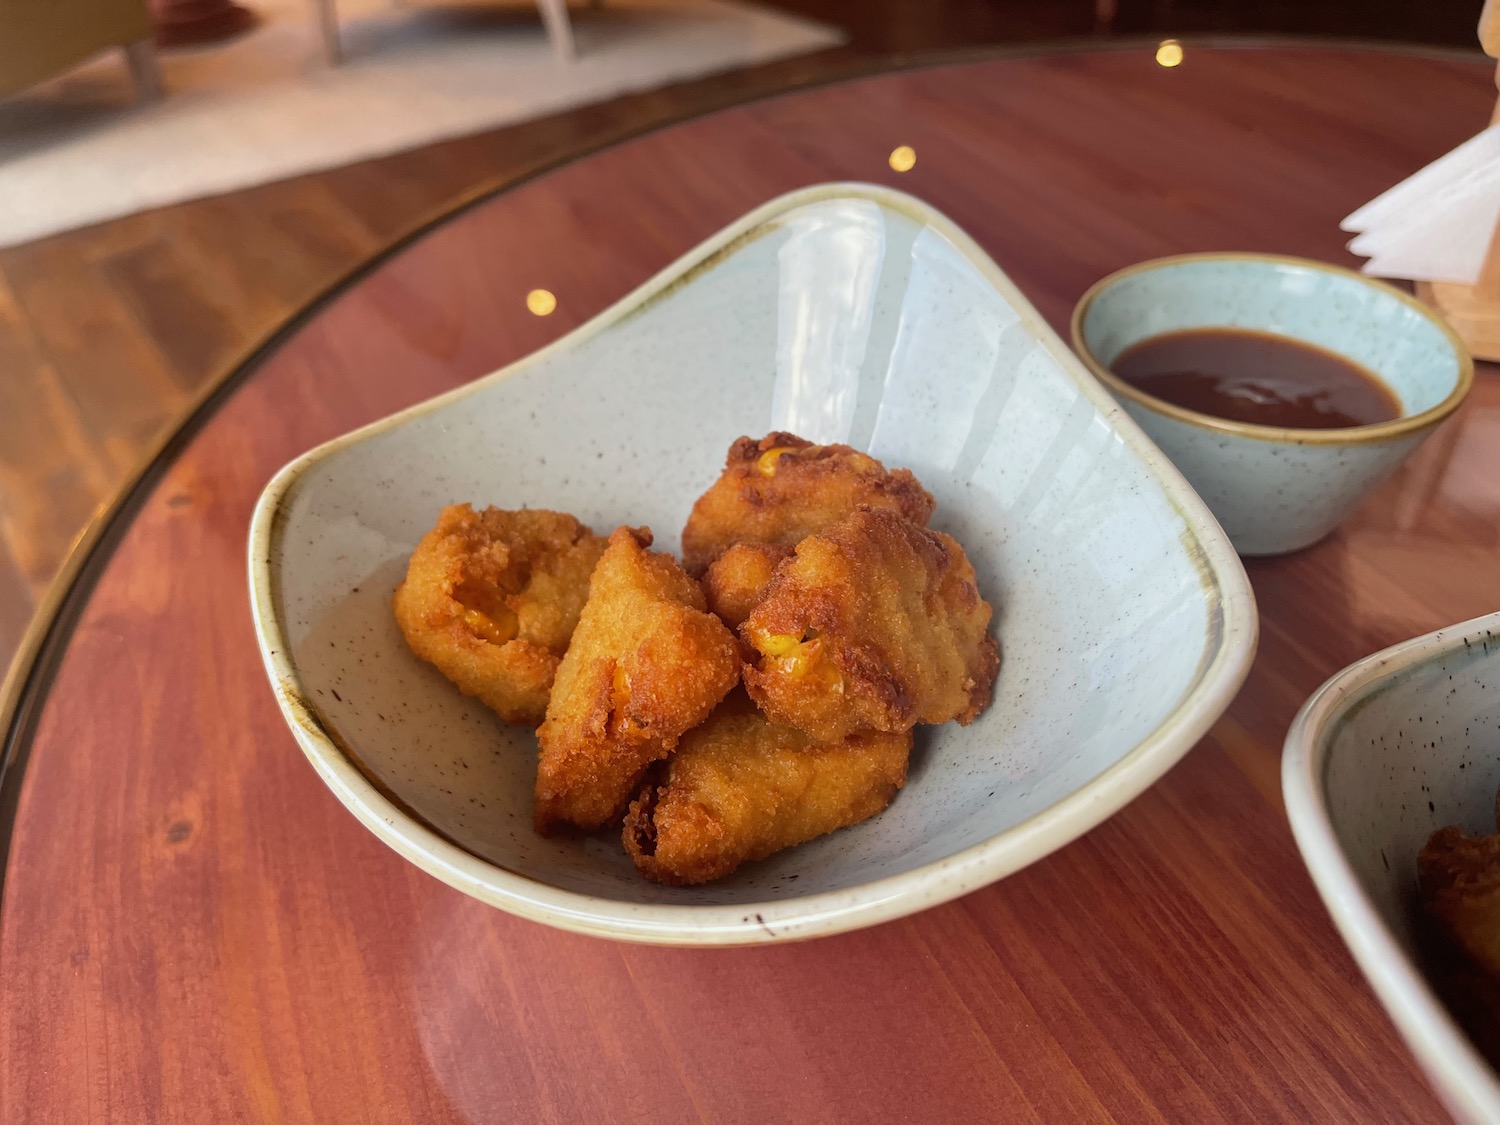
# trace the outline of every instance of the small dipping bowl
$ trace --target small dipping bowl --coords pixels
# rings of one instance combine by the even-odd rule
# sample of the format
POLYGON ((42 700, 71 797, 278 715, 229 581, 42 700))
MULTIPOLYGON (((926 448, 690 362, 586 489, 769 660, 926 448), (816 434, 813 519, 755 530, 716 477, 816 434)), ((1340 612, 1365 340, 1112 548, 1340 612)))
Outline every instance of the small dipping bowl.
POLYGON ((1321 540, 1459 406, 1473 383, 1473 362, 1462 342, 1440 318, 1408 294, 1354 272, 1310 260, 1253 253, 1205 253, 1156 259, 1127 268, 1096 282, 1075 306, 1071 326, 1072 344, 1082 360, 1190 482, 1220 522, 1240 555, 1273 555, 1297 550, 1321 540), (1252 329, 1315 345, 1344 357, 1377 376, 1401 404, 1400 417, 1371 425, 1326 429, 1282 428, 1234 421, 1187 409, 1148 394, 1114 374, 1109 367, 1128 347, 1165 333, 1204 328, 1252 329))

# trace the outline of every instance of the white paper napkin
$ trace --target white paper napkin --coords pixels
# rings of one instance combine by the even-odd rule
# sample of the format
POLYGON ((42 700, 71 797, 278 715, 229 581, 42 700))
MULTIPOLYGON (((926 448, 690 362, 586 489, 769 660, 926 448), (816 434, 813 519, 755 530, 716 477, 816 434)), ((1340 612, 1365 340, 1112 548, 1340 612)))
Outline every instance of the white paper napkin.
POLYGON ((1500 219, 1500 127, 1497 123, 1357 209, 1340 223, 1341 229, 1359 233, 1347 246, 1353 253, 1369 258, 1362 271, 1377 276, 1474 284, 1478 279, 1490 241, 1500 219))

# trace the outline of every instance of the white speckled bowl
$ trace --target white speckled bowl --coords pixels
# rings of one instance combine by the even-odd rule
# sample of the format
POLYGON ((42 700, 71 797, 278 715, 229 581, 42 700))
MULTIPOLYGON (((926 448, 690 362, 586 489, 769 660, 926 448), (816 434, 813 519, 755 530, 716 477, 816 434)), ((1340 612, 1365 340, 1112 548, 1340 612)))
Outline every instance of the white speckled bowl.
POLYGON ((1416 937, 1417 854, 1433 831, 1453 823, 1484 834, 1495 830, 1497 788, 1500 784, 1500 613, 1425 635, 1368 657, 1334 676, 1305 703, 1288 733, 1283 761, 1283 785, 1288 815, 1301 853, 1328 909, 1359 964, 1445 1104, 1461 1122, 1500 1122, 1500 1078, 1453 1022, 1424 974, 1416 937))
POLYGON ((1473 380, 1473 362, 1457 335, 1430 309, 1397 289, 1351 271, 1308 260, 1264 254, 1206 253, 1157 259, 1124 269, 1094 284, 1074 309, 1071 336, 1079 356, 1193 484, 1243 556, 1278 554, 1307 547, 1325 536, 1462 402, 1473 380), (1381 377, 1401 401, 1403 416, 1388 423, 1339 429, 1291 429, 1239 423, 1183 408, 1146 394, 1113 374, 1108 367, 1130 345, 1164 333, 1203 327, 1252 328, 1311 343, 1349 358, 1381 377))
POLYGON ((368 828, 409 859, 468 894, 521 915, 584 932, 652 942, 727 944, 813 937, 897 917, 978 888, 1062 846, 1119 809, 1179 760, 1229 703, 1252 661, 1257 621, 1245 573, 1222 531, 1178 473, 1137 430, 980 248, 943 217, 903 194, 861 185, 829 185, 785 196, 748 215, 583 327, 507 370, 323 446, 283 469, 267 488, 254 514, 249 555, 253 608, 267 671, 293 732, 322 778, 368 828), (993 704, 975 724, 923 730, 907 787, 879 818, 745 868, 725 882, 689 890, 653 886, 638 878, 616 838, 542 839, 530 829, 535 747, 532 732, 504 726, 407 652, 387 606, 410 550, 444 503, 462 501, 571 510, 600 531, 624 522, 651 524, 661 547, 672 550, 694 497, 716 477, 732 439, 777 428, 853 444, 915 471, 940 501, 935 523, 965 543, 996 612, 1004 659, 993 704))

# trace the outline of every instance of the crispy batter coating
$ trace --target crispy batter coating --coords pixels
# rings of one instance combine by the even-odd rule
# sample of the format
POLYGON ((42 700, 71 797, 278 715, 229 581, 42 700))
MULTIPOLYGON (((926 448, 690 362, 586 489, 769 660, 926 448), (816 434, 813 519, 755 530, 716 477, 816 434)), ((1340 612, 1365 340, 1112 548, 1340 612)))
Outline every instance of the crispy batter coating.
POLYGON ((819 744, 793 728, 772 724, 737 691, 702 725, 685 735, 677 752, 631 804, 622 832, 623 844, 640 872, 652 881, 676 885, 698 884, 727 876, 740 865, 866 819, 884 810, 905 782, 913 736, 909 731, 895 734, 867 732, 837 743, 819 744))
POLYGON ((769 586, 777 566, 793 554, 793 548, 784 545, 741 543, 730 547, 709 566, 703 577, 703 586, 709 609, 732 628, 738 628, 760 602, 769 586))
POLYGON ((1434 833, 1417 857, 1422 901, 1427 912, 1474 966, 1500 980, 1500 834, 1475 837, 1456 827, 1446 827, 1434 833))
POLYGON ((737 542, 766 543, 794 546, 805 536, 823 531, 862 505, 895 511, 924 526, 936 504, 909 470, 887 471, 881 462, 846 445, 817 446, 790 433, 774 432, 757 441, 743 436, 731 445, 721 477, 696 501, 682 534, 684 562, 689 572, 698 575, 722 552, 737 542))
POLYGON ((801 729, 819 741, 834 742, 862 729, 902 733, 918 722, 941 723, 954 718, 966 726, 987 705, 999 664, 998 644, 987 632, 993 611, 978 593, 973 569, 959 543, 888 510, 863 508, 820 535, 808 536, 779 568, 762 602, 740 628, 742 638, 754 650, 744 672, 746 688, 772 721, 801 729))
POLYGON ((1500 1066, 1500 834, 1480 837, 1470 836, 1457 827, 1446 827, 1433 834, 1418 856, 1420 899, 1435 932, 1431 952, 1437 983, 1458 1019, 1482 1051, 1500 1066))
POLYGON ((443 508, 435 526, 419 543, 393 599, 394 615, 413 653, 437 667, 465 693, 476 696, 509 722, 535 726, 542 720, 553 679, 585 603, 591 571, 604 550, 605 541, 569 514, 537 510, 506 511, 490 508, 476 513, 468 503, 443 508))
POLYGON ((670 754, 683 733, 700 723, 738 681, 738 658, 734 638, 727 628, 707 611, 702 589, 669 555, 646 550, 653 540, 649 529, 617 528, 592 575, 589 594, 571 643, 559 669, 545 719, 538 732, 540 748, 534 812, 537 829, 545 834, 567 824, 589 831, 617 821, 651 763, 670 754))

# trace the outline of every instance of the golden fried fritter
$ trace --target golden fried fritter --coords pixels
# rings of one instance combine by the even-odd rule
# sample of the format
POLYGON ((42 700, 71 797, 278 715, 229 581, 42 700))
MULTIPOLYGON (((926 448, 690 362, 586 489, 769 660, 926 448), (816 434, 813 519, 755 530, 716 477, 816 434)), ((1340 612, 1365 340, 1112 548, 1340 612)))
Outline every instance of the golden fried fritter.
POLYGON ((625 848, 643 875, 656 882, 678 885, 698 884, 727 876, 740 865, 866 819, 884 810, 905 781, 913 734, 866 732, 836 743, 819 744, 793 728, 772 724, 737 691, 703 724, 684 736, 677 752, 644 787, 627 814, 622 835, 625 848))
POLYGON ((730 545, 743 542, 794 546, 805 536, 823 531, 862 505, 895 511, 924 526, 934 509, 934 501, 909 470, 887 471, 879 461, 846 445, 817 446, 790 433, 774 432, 757 441, 741 436, 730 448, 722 475, 695 503, 682 535, 684 562, 690 573, 698 575, 730 545))
POLYGON ((549 832, 566 823, 587 830, 618 821, 649 764, 670 754, 682 734, 702 721, 738 681, 736 641, 726 627, 707 611, 702 589, 669 555, 646 550, 653 540, 649 529, 617 528, 592 576, 588 600, 560 668, 538 738, 541 747, 535 793, 535 818, 538 831, 549 832))
POLYGON ((447 507, 413 552, 406 575, 393 597, 394 615, 413 653, 434 665, 466 694, 476 696, 510 722, 535 726, 542 720, 553 679, 587 596, 590 575, 606 544, 570 514, 537 510, 505 511, 492 508, 476 513, 468 503, 447 507))
POLYGON ((709 609, 732 628, 737 628, 762 600, 778 565, 793 554, 793 548, 784 545, 743 543, 731 546, 709 566, 703 577, 703 586, 709 609))
POLYGON ((1433 834, 1418 856, 1420 887, 1423 906, 1464 957, 1480 970, 1500 980, 1500 834, 1475 837, 1456 827, 1446 827, 1433 834))
POLYGON ((748 691, 772 721, 801 729, 819 741, 834 742, 861 730, 903 732, 918 722, 941 723, 954 718, 966 726, 987 705, 999 664, 998 644, 987 632, 993 611, 978 593, 973 569, 959 543, 888 510, 862 509, 821 534, 805 538, 778 570, 764 598, 739 630, 753 652, 743 674, 748 691))
POLYGON ((1418 855, 1420 900, 1435 933, 1429 952, 1440 992, 1482 1053, 1500 1066, 1500 834, 1473 838, 1454 826, 1436 831, 1418 855))

